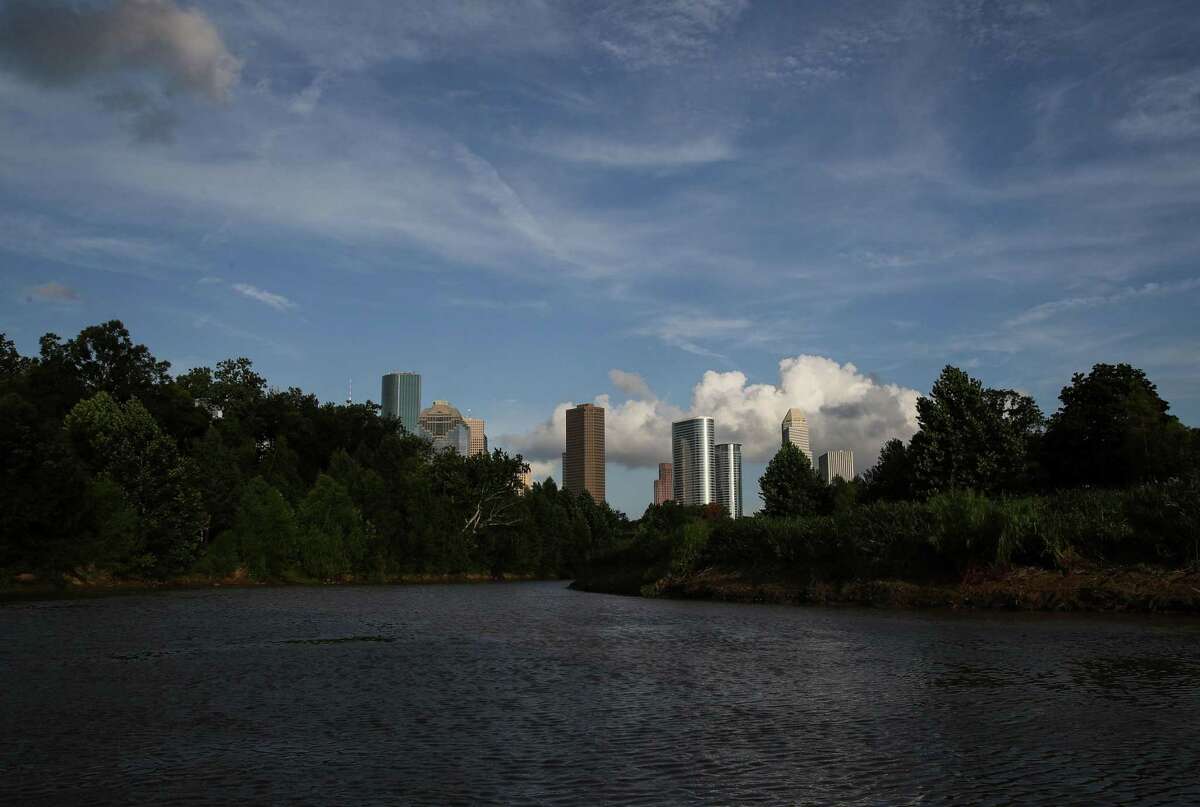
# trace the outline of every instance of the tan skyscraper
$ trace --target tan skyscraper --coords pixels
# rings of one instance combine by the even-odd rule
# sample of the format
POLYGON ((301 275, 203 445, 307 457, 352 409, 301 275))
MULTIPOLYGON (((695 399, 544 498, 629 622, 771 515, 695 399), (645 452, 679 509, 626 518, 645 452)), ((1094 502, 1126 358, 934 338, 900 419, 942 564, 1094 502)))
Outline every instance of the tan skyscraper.
POLYGON ((487 453, 488 449, 487 440, 485 432, 485 421, 479 418, 465 417, 463 420, 469 430, 469 449, 468 456, 472 456, 487 453))
POLYGON ((809 424, 802 410, 798 408, 790 408, 782 420, 782 444, 792 443, 798 447, 806 456, 813 467, 813 454, 810 444, 809 424))
POLYGON ((659 463, 658 468, 659 474, 657 479, 653 481, 653 501, 655 505, 660 505, 673 500, 673 465, 670 463, 659 463))
POLYGON ((846 481, 850 481, 855 478, 855 474, 853 453, 851 449, 833 450, 820 455, 818 463, 818 476, 827 484, 832 484, 834 479, 839 477, 846 481))
POLYGON ((590 404, 582 404, 566 411, 565 442, 566 451, 563 456, 563 480, 565 489, 577 494, 587 490, 598 504, 605 501, 605 446, 604 409, 590 404))

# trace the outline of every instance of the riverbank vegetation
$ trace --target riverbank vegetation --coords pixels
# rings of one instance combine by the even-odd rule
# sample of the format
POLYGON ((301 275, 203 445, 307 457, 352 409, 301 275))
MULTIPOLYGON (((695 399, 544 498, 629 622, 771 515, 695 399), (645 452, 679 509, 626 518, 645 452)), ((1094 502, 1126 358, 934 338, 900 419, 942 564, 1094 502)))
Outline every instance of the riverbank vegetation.
POLYGON ((44 335, 38 356, 24 356, 0 333, 0 577, 7 586, 17 578, 60 584, 223 580, 275 581, 461 579, 476 576, 570 577, 594 554, 614 545, 627 520, 607 506, 562 490, 549 480, 523 492, 518 476, 526 467, 523 458, 500 451, 467 458, 452 452, 434 452, 427 441, 409 434, 370 404, 324 405, 301 389, 271 389, 246 358, 236 358, 174 376, 116 320, 85 329, 73 339, 44 335))
POLYGON ((635 526, 631 539, 593 561, 575 585, 596 591, 788 602, 848 602, 907 605, 996 605, 1039 608, 1153 608, 1200 611, 1200 437, 1173 417, 1144 373, 1126 365, 1097 365, 1089 374, 1077 374, 1061 394, 1062 408, 1046 419, 1031 399, 1014 391, 989 389, 957 368, 948 367, 918 406, 920 429, 907 444, 894 440, 885 445, 877 465, 857 480, 824 485, 800 450, 787 445, 773 458, 760 482, 763 510, 755 517, 731 520, 717 507, 652 506, 635 526))

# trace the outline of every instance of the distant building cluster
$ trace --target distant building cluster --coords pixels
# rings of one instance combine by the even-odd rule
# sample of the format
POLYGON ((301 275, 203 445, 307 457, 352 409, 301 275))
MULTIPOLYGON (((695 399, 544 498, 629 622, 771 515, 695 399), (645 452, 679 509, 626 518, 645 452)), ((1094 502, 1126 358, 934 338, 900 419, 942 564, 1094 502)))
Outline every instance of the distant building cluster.
POLYGON ((382 416, 398 420, 406 432, 429 439, 437 451, 453 450, 464 456, 472 456, 488 452, 488 442, 483 419, 463 416, 457 408, 445 400, 434 400, 429 407, 422 409, 421 375, 417 373, 396 371, 382 376, 382 416))
MULTIPOLYGON (((716 443, 716 424, 713 417, 699 416, 674 422, 671 427, 671 461, 658 464, 658 478, 653 481, 653 501, 657 506, 671 501, 690 506, 720 505, 733 519, 744 516, 741 442, 716 443)), ((414 372, 392 372, 382 377, 382 414, 398 420, 407 432, 427 438, 438 452, 452 450, 464 456, 482 455, 489 451, 484 419, 466 416, 446 400, 434 400, 428 408, 421 408, 421 375, 414 372)), ((605 408, 584 402, 567 410, 566 415, 562 469, 563 488, 577 494, 586 492, 598 503, 606 502, 605 408)), ((849 449, 827 450, 814 464, 809 425, 803 410, 790 407, 781 421, 781 445, 796 445, 828 485, 838 478, 848 481, 855 479, 853 452, 849 449)), ((526 469, 518 480, 524 489, 532 488, 532 473, 526 469)))
MULTIPOLYGON (((735 519, 744 515, 742 468, 742 444, 734 442, 716 443, 716 423, 712 417, 694 417, 672 423, 672 463, 659 463, 659 478, 653 481, 653 502, 657 505, 672 501, 688 506, 719 505, 735 519)), ((847 481, 855 479, 853 453, 850 449, 832 450, 820 456, 818 463, 814 463, 808 420, 800 408, 789 408, 781 421, 781 445, 795 445, 808 459, 826 484, 839 477, 847 481)))

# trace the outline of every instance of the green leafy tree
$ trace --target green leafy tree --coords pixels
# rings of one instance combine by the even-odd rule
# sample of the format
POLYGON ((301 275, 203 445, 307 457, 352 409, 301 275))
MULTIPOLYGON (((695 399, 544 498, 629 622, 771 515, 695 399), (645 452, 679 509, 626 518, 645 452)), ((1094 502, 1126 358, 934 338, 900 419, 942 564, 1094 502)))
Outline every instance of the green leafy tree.
POLYGON ((0 568, 44 574, 56 580, 76 567, 93 561, 89 553, 93 526, 88 495, 88 476, 56 422, 44 420, 36 406, 16 393, 0 394, 0 568))
POLYGON ((306 574, 319 579, 332 579, 352 574, 362 568, 367 544, 367 529, 360 512, 344 487, 331 477, 322 473, 300 505, 298 554, 301 567, 306 574))
POLYGON ((139 519, 138 557, 127 559, 131 566, 156 575, 164 575, 191 567, 207 524, 196 482, 196 471, 189 461, 179 456, 173 440, 164 434, 145 407, 136 398, 119 404, 105 391, 75 405, 63 422, 78 455, 93 472, 107 474, 120 488, 139 519))
POLYGON ((1143 371, 1126 364, 1096 364, 1088 374, 1076 373, 1060 395, 1061 407, 1050 419, 1045 438, 1045 460, 1052 484, 1062 487, 1087 485, 1107 487, 1120 487, 1182 475, 1188 470, 1190 441, 1188 429, 1169 413, 1169 404, 1158 395, 1157 389, 1143 371))
POLYGON ((824 485, 815 473, 806 454, 793 444, 787 442, 769 462, 760 480, 760 497, 764 503, 763 514, 771 517, 792 516, 816 513, 821 509, 824 485))
POLYGON ((868 501, 897 501, 910 499, 913 495, 912 469, 906 446, 901 440, 894 438, 885 443, 881 449, 879 457, 875 465, 863 474, 863 498, 868 501))
POLYGON ((259 579, 278 579, 286 576, 296 563, 300 543, 299 530, 296 517, 284 496, 259 476, 248 482, 242 491, 232 529, 218 537, 213 572, 227 574, 239 565, 244 566, 252 577, 259 579), (235 561, 234 568, 230 568, 230 559, 235 561))
POLYGON ((947 366, 934 384, 930 395, 919 399, 917 406, 920 431, 913 437, 908 450, 916 492, 925 495, 952 490, 971 489, 983 492, 1001 492, 1021 490, 1029 486, 1031 469, 1035 467, 1037 445, 1043 420, 1040 411, 1030 397, 1008 390, 990 389, 958 368, 947 366))

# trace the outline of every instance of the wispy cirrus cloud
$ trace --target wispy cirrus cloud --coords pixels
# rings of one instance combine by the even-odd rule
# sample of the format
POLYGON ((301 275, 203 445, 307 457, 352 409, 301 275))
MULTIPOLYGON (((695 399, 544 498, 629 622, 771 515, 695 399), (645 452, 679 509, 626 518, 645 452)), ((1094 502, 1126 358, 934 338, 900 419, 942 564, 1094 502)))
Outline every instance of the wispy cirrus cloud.
POLYGON ((1135 299, 1184 294, 1200 289, 1200 278, 1191 278, 1179 281, 1160 283, 1153 282, 1105 294, 1078 296, 1045 302, 1032 307, 1008 320, 1007 324, 1011 327, 1027 325, 1046 321, 1061 314, 1106 306, 1121 304, 1135 299))
POLYGON ((298 307, 296 303, 282 295, 264 290, 245 283, 236 283, 231 286, 239 294, 262 303, 278 311, 288 311, 298 307))
POLYGON ((534 147, 539 151, 562 161, 588 164, 610 168, 636 169, 653 168, 678 168, 735 160, 736 151, 730 139, 722 136, 711 135, 703 137, 670 143, 632 142, 583 136, 572 136, 538 141, 534 147))

